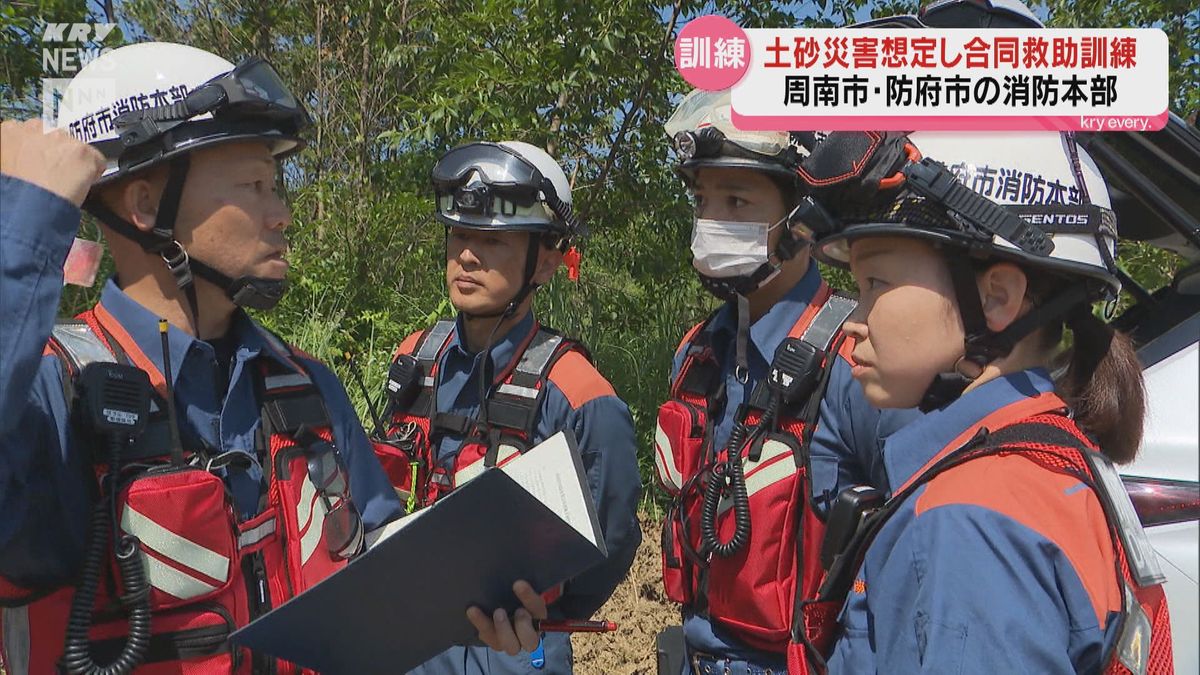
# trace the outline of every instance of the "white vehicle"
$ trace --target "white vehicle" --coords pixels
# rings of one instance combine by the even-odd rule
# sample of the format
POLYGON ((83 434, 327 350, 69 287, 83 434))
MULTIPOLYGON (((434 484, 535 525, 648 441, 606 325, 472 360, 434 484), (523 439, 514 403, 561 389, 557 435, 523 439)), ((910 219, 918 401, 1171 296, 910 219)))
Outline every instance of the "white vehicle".
POLYGON ((1172 626, 1176 673, 1200 673, 1200 647, 1196 638, 1200 631, 1200 131, 1172 114, 1164 131, 1097 135, 1083 141, 1108 181, 1122 239, 1143 241, 1180 254, 1188 262, 1168 286, 1151 295, 1127 278, 1122 281, 1139 301, 1113 323, 1134 337, 1144 369, 1147 392, 1147 421, 1140 458, 1120 471, 1127 489, 1158 556, 1167 581, 1165 586, 1172 626))

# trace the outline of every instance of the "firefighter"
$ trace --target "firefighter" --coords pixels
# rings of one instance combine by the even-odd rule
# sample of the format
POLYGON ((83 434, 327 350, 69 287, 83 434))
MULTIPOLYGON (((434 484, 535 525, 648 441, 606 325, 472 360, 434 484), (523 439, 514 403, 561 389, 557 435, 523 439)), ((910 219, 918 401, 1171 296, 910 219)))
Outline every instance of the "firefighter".
POLYGON ((702 285, 724 303, 685 336, 674 358, 670 399, 660 408, 654 448, 658 480, 672 498, 663 529, 664 582, 667 596, 682 607, 687 672, 784 672, 789 658, 803 657, 803 619, 797 603, 814 592, 822 567, 812 543, 822 541, 826 509, 842 488, 859 483, 882 483, 878 442, 916 415, 910 411, 882 414, 867 403, 850 377, 849 343, 837 329, 855 305, 853 299, 827 286, 810 258, 812 220, 823 214, 799 170, 819 138, 813 133, 745 132, 732 125, 729 92, 696 91, 685 97, 666 126, 681 159, 678 169, 696 203, 690 250, 702 285))
MULTIPOLYGON (((533 611, 540 615, 544 599, 550 618, 586 619, 602 606, 631 566, 641 535, 636 516, 640 485, 633 426, 628 407, 592 363, 585 347, 539 322, 532 308, 536 290, 550 280, 564 261, 578 255, 573 246, 583 229, 572 209, 571 189, 563 170, 547 152, 522 141, 468 143, 448 151, 432 170, 438 222, 445 228, 447 288, 457 315, 409 336, 399 347, 389 373, 390 433, 375 448, 394 485, 413 509, 429 506, 488 467, 502 465, 559 431, 570 431, 577 441, 608 553, 606 562, 547 592, 533 611)), ((530 613, 523 609, 512 620, 499 610, 497 626, 479 625, 484 637, 505 633, 509 639, 484 642, 508 653, 507 657, 480 647, 454 647, 414 671, 420 673, 527 673, 532 655, 520 654, 514 628, 523 624, 528 632, 530 613)), ((541 641, 542 673, 571 673, 572 661, 569 634, 549 633, 541 641)))
MULTIPOLYGON (((898 181, 885 186, 867 203, 827 199, 834 227, 817 235, 816 256, 851 270, 861 290, 860 305, 844 327, 855 340, 853 374, 871 403, 886 408, 918 405, 929 413, 885 440, 882 457, 892 495, 885 505, 861 520, 860 540, 831 571, 820 601, 847 599, 840 615, 839 638, 827 661, 830 673, 1011 671, 1049 673, 1170 672, 1170 629, 1157 561, 1112 464, 1132 461, 1141 441, 1144 406, 1141 367, 1129 340, 1092 314, 1092 303, 1113 300, 1121 285, 1115 259, 1116 224, 1107 187, 1096 165, 1070 134, 1040 132, 995 134, 912 133, 898 181), (1069 333, 1072 347, 1063 352, 1063 337, 1069 333)), ((892 157, 867 161, 892 166, 892 157)))

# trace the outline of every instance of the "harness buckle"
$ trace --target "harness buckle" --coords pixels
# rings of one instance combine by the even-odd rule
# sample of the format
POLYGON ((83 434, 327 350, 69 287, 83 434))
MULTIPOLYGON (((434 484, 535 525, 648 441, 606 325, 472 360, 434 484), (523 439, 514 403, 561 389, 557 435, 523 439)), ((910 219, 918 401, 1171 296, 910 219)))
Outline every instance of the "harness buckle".
POLYGON ((193 282, 193 277, 190 267, 190 259, 188 253, 177 240, 172 240, 158 252, 175 279, 176 284, 178 288, 184 288, 193 282))

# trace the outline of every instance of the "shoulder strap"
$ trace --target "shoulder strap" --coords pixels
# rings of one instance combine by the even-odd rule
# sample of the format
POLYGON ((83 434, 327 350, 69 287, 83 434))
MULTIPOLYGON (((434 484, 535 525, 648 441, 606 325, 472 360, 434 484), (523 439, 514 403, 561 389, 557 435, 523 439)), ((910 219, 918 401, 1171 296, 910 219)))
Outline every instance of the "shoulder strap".
POLYGON ((695 401, 703 400, 708 402, 718 384, 719 366, 710 346, 709 329, 719 309, 710 314, 701 322, 692 327, 681 342, 675 353, 683 352, 683 360, 670 387, 671 397, 676 398, 684 396, 695 401))
POLYGON ((420 390, 413 404, 410 408, 414 410, 426 410, 432 413, 436 406, 436 397, 433 392, 436 387, 436 372, 438 360, 451 340, 455 327, 455 321, 441 320, 426 330, 420 339, 414 355, 417 361, 420 390))
POLYGON ((278 356, 290 364, 298 372, 307 372, 300 362, 297 356, 304 354, 295 347, 281 338, 271 330, 255 321, 251 321, 251 325, 255 328, 264 339, 270 349, 278 356))
POLYGON ((581 344, 551 329, 539 327, 510 373, 493 392, 488 401, 488 422, 493 425, 521 431, 528 439, 533 432, 549 375, 555 363, 567 352, 578 351, 590 360, 590 355, 581 344))
POLYGON ((455 322, 448 320, 440 320, 433 326, 426 330, 418 341, 415 356, 419 362, 426 363, 435 362, 438 356, 449 341, 455 328, 455 322))
MULTIPOLYGON (((1047 413, 990 432, 983 427, 964 444, 947 454, 910 481, 883 506, 868 517, 842 553, 835 558, 817 595, 823 600, 844 599, 874 537, 907 500, 922 486, 947 470, 978 458, 1006 452, 1048 453, 1062 459, 1055 449, 1070 449, 1085 454, 1095 452, 1086 441, 1046 419, 1055 413, 1047 413)), ((1081 466, 1059 461, 1060 468, 1079 476, 1087 484, 1095 486, 1081 466)))
POLYGON ((675 354, 677 354, 691 343, 694 338, 706 327, 710 324, 716 313, 715 311, 708 315, 705 319, 692 326, 685 334, 677 346, 675 354))
MULTIPOLYGON (((68 409, 73 416, 72 402, 75 396, 75 379, 88 364, 100 362, 130 364, 130 360, 112 336, 98 334, 89 311, 74 319, 58 319, 52 331, 49 342, 50 349, 63 363, 62 386, 68 409)), ((128 461, 137 461, 166 455, 171 445, 169 421, 164 410, 164 403, 157 391, 153 395, 159 410, 153 414, 146 428, 123 453, 123 458, 128 461)), ((73 421, 76 431, 84 438, 90 438, 91 431, 73 421)))
POLYGON ((455 326, 453 321, 441 320, 434 325, 407 337, 396 350, 389 370, 387 386, 388 403, 385 415, 390 420, 398 413, 412 414, 417 411, 418 416, 432 418, 435 412, 436 400, 436 371, 438 360, 451 339, 455 326))
POLYGON ((58 318, 55 323, 48 341, 48 348, 59 360, 62 365, 61 387, 70 411, 75 395, 75 379, 85 366, 95 362, 117 362, 116 358, 103 339, 95 333, 88 323, 80 319, 58 318))
POLYGON ((834 291, 825 281, 821 280, 813 296, 805 309, 797 319, 789 332, 788 337, 800 337, 812 325, 820 311, 824 309, 834 291))
POLYGON ((293 356, 292 349, 279 340, 273 347, 281 348, 289 361, 295 365, 295 369, 285 368, 264 358, 259 365, 261 385, 264 432, 268 437, 273 434, 295 435, 305 426, 313 429, 329 427, 332 423, 323 398, 307 370, 293 356))
MULTIPOLYGON (((811 356, 810 369, 802 374, 787 371, 797 369, 797 364, 793 363, 790 368, 784 368, 781 363, 773 359, 771 371, 784 373, 783 377, 798 377, 807 382, 800 391, 809 390, 806 394, 797 394, 800 398, 792 401, 791 410, 800 413, 793 417, 812 426, 816 419, 834 364, 844 338, 840 327, 857 306, 857 301, 847 296, 828 293, 828 287, 822 285, 823 302, 815 312, 807 310, 790 332, 788 339, 797 339, 809 346, 808 350, 797 350, 797 355, 803 353, 811 356)), ((758 382, 751 394, 748 408, 766 410, 770 404, 771 392, 767 380, 758 382)), ((806 443, 802 443, 799 451, 803 454, 806 443)), ((806 435, 811 438, 811 428, 806 435)))
POLYGON ((823 351, 827 351, 846 320, 856 308, 858 303, 854 298, 837 293, 832 293, 821 307, 817 314, 800 335, 800 339, 816 346, 823 351))
POLYGON ((85 321, 77 319, 58 319, 52 331, 50 338, 52 348, 68 368, 71 375, 77 374, 85 366, 94 362, 116 362, 116 359, 106 344, 85 321))
POLYGON ((283 367, 268 359, 259 359, 264 428, 270 432, 293 435, 304 425, 314 428, 331 426, 331 420, 323 400, 308 371, 297 357, 297 350, 270 330, 256 322, 252 322, 271 350, 291 367, 283 367))

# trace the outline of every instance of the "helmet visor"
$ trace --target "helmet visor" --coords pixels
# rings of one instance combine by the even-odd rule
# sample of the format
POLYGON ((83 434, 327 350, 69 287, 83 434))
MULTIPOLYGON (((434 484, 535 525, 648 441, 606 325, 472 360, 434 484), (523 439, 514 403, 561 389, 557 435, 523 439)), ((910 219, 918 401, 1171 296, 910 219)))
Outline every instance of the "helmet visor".
POLYGON ((234 71, 211 82, 206 86, 215 85, 224 88, 227 99, 227 104, 232 111, 241 108, 278 111, 289 113, 302 112, 307 116, 303 106, 292 93, 272 66, 262 58, 252 57, 238 66, 234 71))
POLYGON ((724 140, 745 150, 769 157, 777 156, 790 146, 790 134, 786 132, 743 131, 734 126, 731 119, 731 102, 730 93, 728 89, 719 91, 696 90, 687 95, 666 123, 665 131, 674 140, 682 133, 694 132, 705 127, 715 127, 724 136, 724 140))
POLYGON ((265 120, 286 135, 295 135, 311 124, 311 119, 304 107, 288 88, 271 65, 261 57, 251 57, 231 71, 218 76, 194 89, 179 103, 145 108, 125 113, 114 119, 114 126, 119 133, 121 147, 128 148, 154 141, 173 128, 201 115, 211 114, 213 119, 242 121, 265 120))

